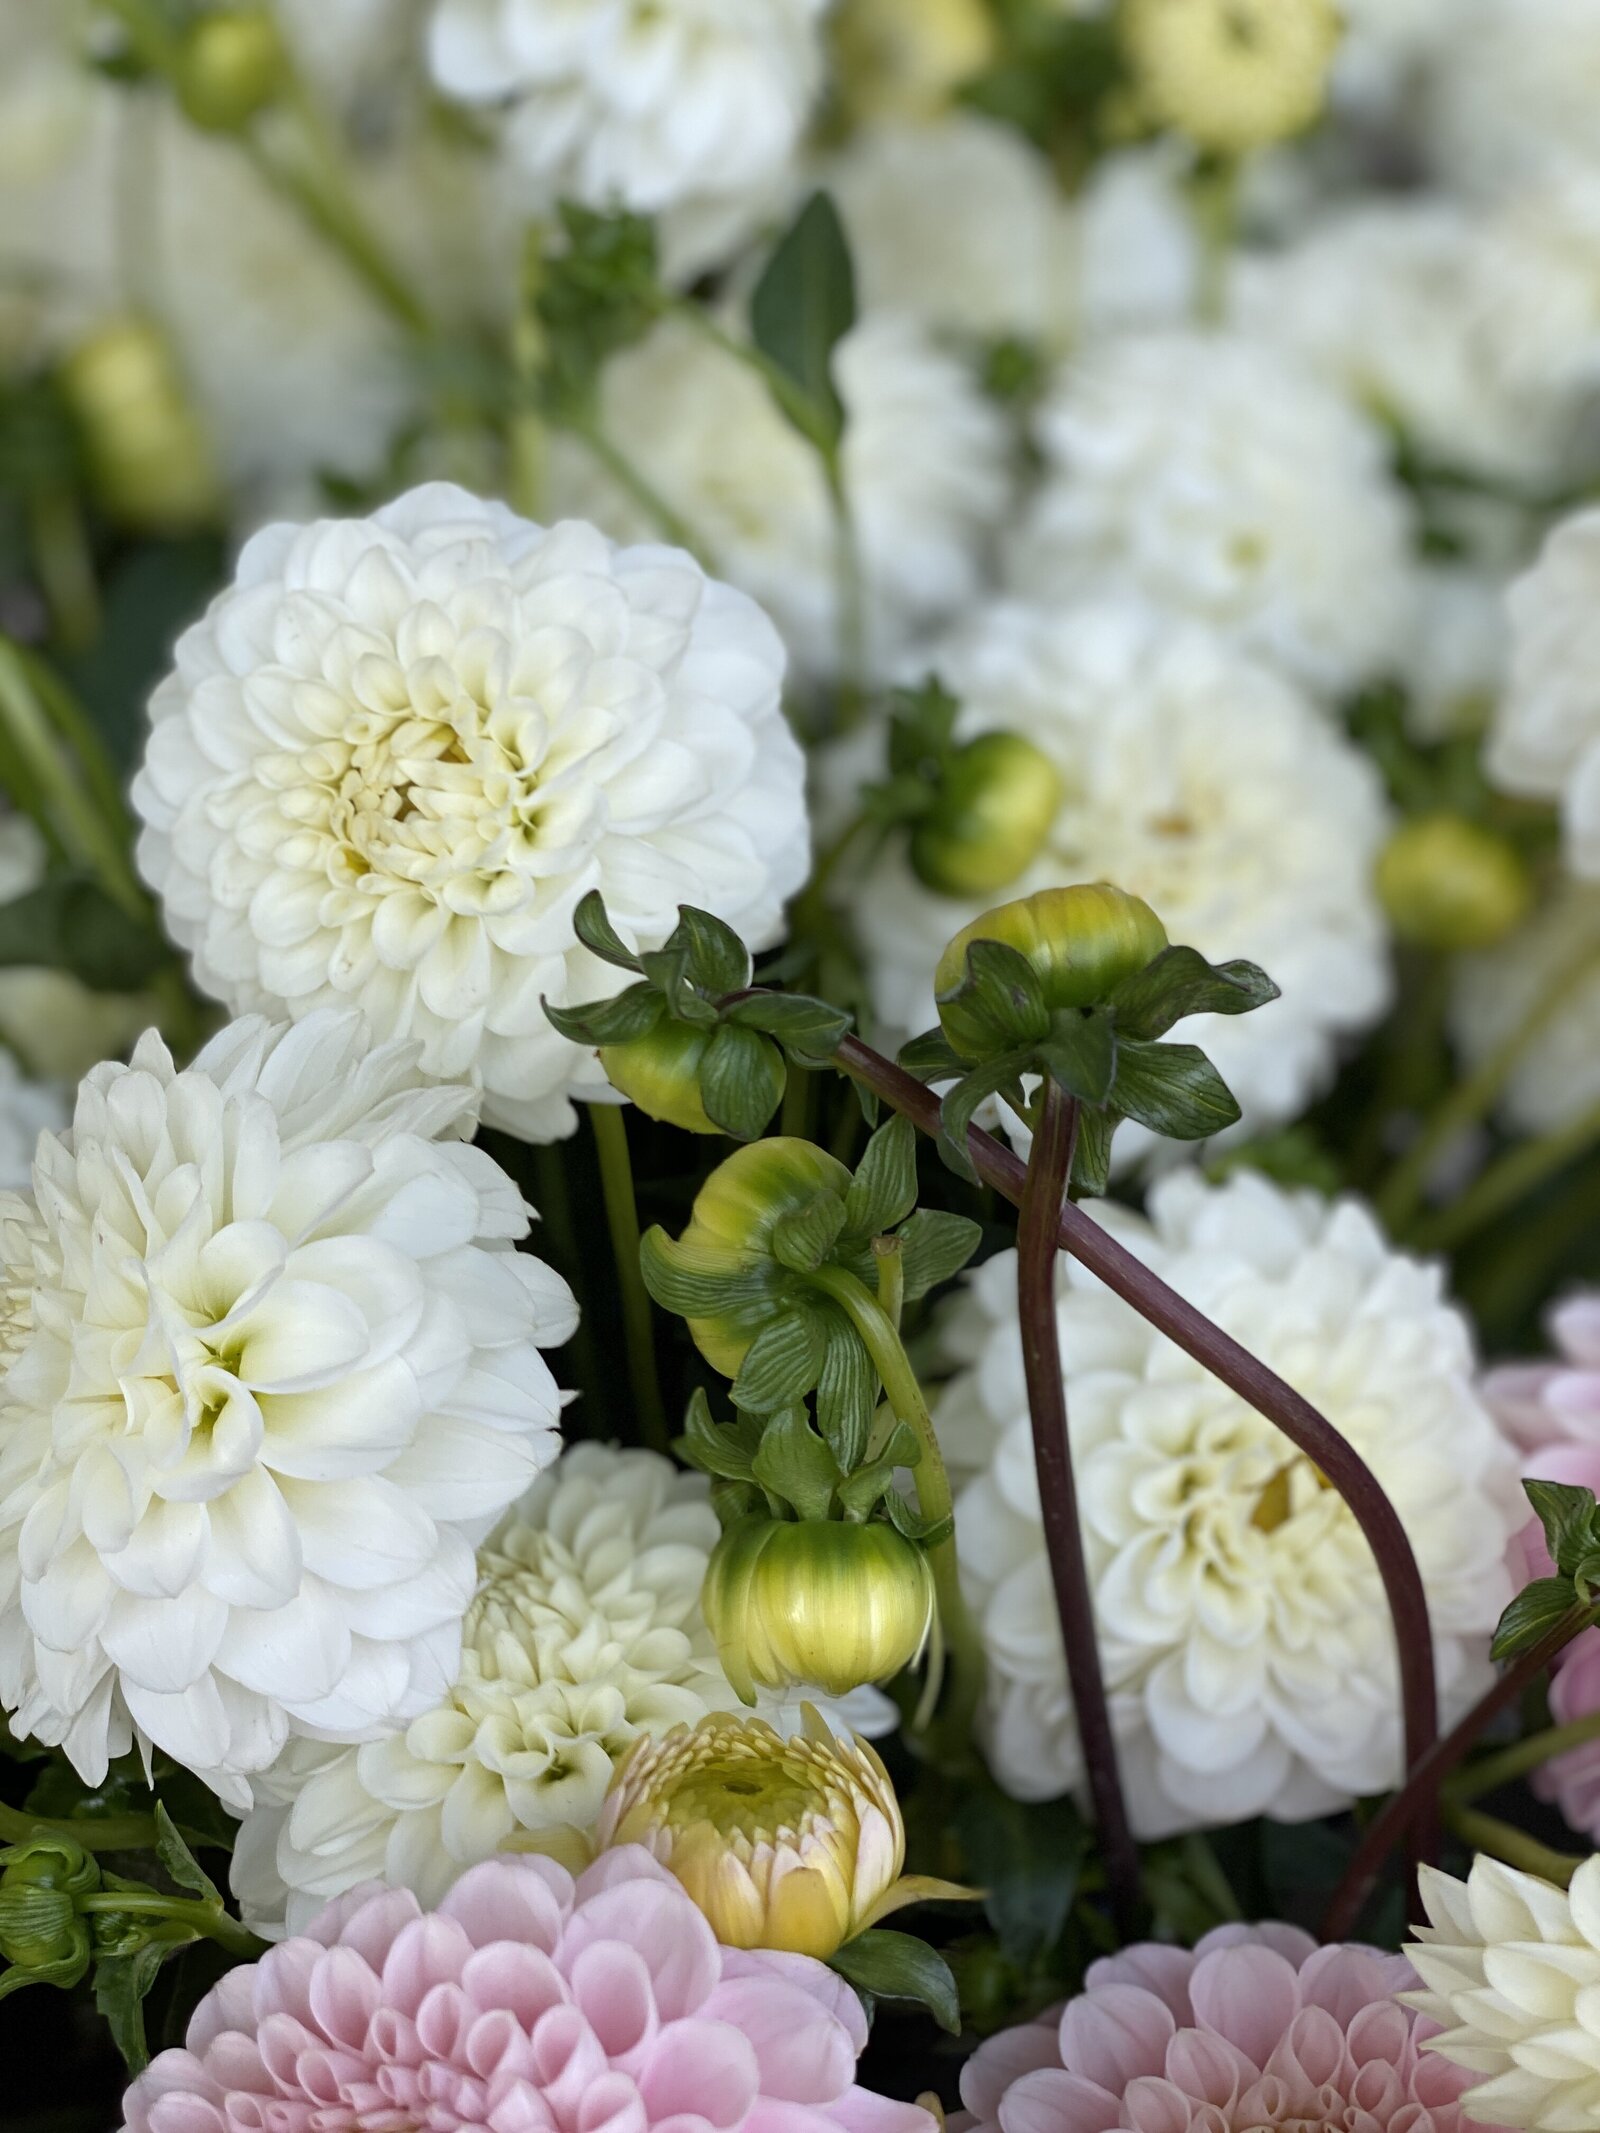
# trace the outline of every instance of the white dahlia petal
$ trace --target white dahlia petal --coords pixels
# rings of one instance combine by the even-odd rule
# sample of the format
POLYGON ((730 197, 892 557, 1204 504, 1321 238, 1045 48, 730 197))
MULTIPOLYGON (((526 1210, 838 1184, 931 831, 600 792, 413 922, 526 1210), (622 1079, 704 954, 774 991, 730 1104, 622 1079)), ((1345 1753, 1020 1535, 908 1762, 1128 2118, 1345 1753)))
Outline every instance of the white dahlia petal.
POLYGON ((16 1730, 62 1746, 90 1779, 133 1741, 171 1753, 243 1808, 249 1784, 296 1732, 355 1739, 423 1709, 449 1674, 474 1577, 472 1544, 556 1451, 560 1395, 536 1344, 570 1331, 574 1310, 557 1277, 511 1251, 529 1221, 508 1219, 507 1182, 482 1155, 423 1137, 470 1126, 471 1095, 419 1086, 416 1046, 370 1047, 360 1016, 322 1012, 293 1027, 235 1023, 180 1073, 154 1034, 140 1041, 131 1067, 100 1066, 82 1083, 71 1127, 40 1140, 31 1191, 0 1200, 0 1364, 0 1693, 16 1730), (467 1476, 455 1481, 464 1431, 474 1454, 467 1476), (435 1297, 426 1286, 442 1256, 449 1278, 435 1297))

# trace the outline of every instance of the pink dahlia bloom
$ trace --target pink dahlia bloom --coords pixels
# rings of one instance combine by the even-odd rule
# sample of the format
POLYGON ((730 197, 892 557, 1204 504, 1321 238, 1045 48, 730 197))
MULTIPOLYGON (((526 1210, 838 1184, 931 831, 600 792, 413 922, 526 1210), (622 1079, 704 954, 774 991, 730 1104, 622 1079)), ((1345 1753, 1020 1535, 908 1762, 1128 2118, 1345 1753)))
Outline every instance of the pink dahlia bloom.
POLYGON ((876 2096, 853 2083, 867 2028, 854 1992, 820 1963, 803 1957, 723 1949, 682 1887, 640 1847, 608 1852, 578 1879, 543 1857, 499 1857, 469 1870, 431 1914, 409 1892, 368 1885, 333 1903, 307 1931, 226 1976, 194 2013, 185 2048, 162 2053, 127 2092, 124 2133, 646 2133, 935 2133, 928 2112, 876 2096))
POLYGON ((1244 2129, 1361 2129, 1361 2133, 1457 2133, 1463 2124, 1460 2100, 1472 2077, 1421 2048, 1437 2027, 1397 2004, 1392 1994, 1418 1982, 1406 1960, 1353 1944, 1321 1947, 1295 1927, 1221 1927, 1191 1950, 1141 1944, 1090 1966, 1084 1992, 1049 2017, 991 2038, 964 2068, 961 2084, 971 2133, 1189 2133, 1244 2133, 1244 2129))

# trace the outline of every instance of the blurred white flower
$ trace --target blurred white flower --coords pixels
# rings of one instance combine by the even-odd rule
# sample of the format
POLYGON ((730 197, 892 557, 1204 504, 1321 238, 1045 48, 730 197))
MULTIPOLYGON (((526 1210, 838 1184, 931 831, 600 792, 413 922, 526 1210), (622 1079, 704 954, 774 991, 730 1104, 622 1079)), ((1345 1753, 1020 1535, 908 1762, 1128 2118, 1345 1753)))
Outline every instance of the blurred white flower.
POLYGON ((435 0, 429 49, 434 80, 447 96, 505 113, 505 144, 538 212, 567 197, 590 207, 668 216, 680 226, 667 245, 683 267, 703 265, 776 202, 821 82, 820 19, 827 0, 822 0, 638 0, 435 0))
MULTIPOLYGON (((657 1454, 587 1443, 571 1447, 508 1514, 478 1554, 479 1589, 466 1619, 460 1670, 446 1696, 402 1731, 361 1745, 335 1748, 297 1740, 254 1789, 256 1805, 241 1829, 234 1856, 233 1886, 256 1930, 298 1932, 324 1902, 367 1879, 380 1878, 435 1904, 460 1873, 523 1832, 587 1831, 595 1821, 619 1756, 642 1731, 657 1735, 712 1710, 738 1708, 700 1608, 701 1585, 720 1531, 704 1475, 681 1472, 657 1454)), ((866 1733, 882 1732, 896 1717, 888 1700, 869 1690, 845 1701, 851 1718, 866 1733)), ((791 1707, 772 1704, 762 1713, 782 1725, 791 1707)))
POLYGON ((1424 2047, 1481 2077, 1462 2097, 1463 2110, 1474 2120, 1530 2129, 1530 2133, 1571 2133, 1600 2117, 1600 2043, 1591 2012, 1600 1989, 1600 1857, 1579 1864, 1567 1889, 1479 1854, 1464 1883, 1429 1866, 1420 1871, 1420 1894, 1429 1921, 1403 1949, 1426 1988, 1398 1996, 1442 2028, 1424 2047))
POLYGON ((1457 30, 1462 0, 1340 0, 1343 32, 1330 77, 1329 92, 1333 108, 1365 118, 1388 118, 1398 112, 1426 62, 1457 30))
POLYGON ((153 734, 133 795, 144 824, 138 860, 203 988, 235 1009, 268 1008, 296 1019, 321 1004, 356 1004, 379 1036, 417 1039, 427 1074, 481 1078, 489 1121, 541 1140, 573 1129, 572 1097, 607 1093, 595 1056, 554 1033, 541 1007, 614 993, 626 978, 577 946, 571 916, 583 894, 598 887, 625 937, 655 947, 671 932, 681 901, 715 910, 757 947, 770 943, 808 862, 802 755, 780 712, 783 648, 760 610, 676 550, 615 547, 588 525, 542 528, 447 485, 425 485, 364 520, 267 527, 244 548, 234 584, 179 641, 175 668, 152 699, 153 734))
POLYGON ((1104 155, 1095 163, 1077 197, 1079 236, 1077 303, 1078 330, 1084 338, 1155 326, 1182 325, 1193 313, 1201 278, 1202 250, 1193 207, 1185 191, 1186 154, 1182 143, 1172 138, 1104 155))
POLYGON ((1514 794, 1559 802, 1567 861, 1582 877, 1600 877, 1600 509, 1588 509, 1557 524, 1532 568, 1513 585, 1508 596, 1511 636, 1509 679, 1488 740, 1485 762, 1490 779, 1514 794))
POLYGON ((1269 342, 1237 335, 1176 331, 1132 336, 1091 348, 1064 369, 1037 418, 1047 475, 1009 551, 1017 588, 1053 606, 1087 591, 1131 590, 1207 621, 1309 685, 1334 693, 1384 669, 1406 634, 1411 593, 1407 511, 1387 469, 1381 434, 1308 367, 1269 342))
POLYGON ((1451 1027, 1467 1068, 1477 1067, 1504 1042, 1526 1031, 1500 1103, 1503 1117, 1515 1130, 1536 1134, 1560 1129, 1600 1102, 1600 886, 1564 880, 1543 909, 1493 951, 1460 959, 1452 994, 1451 1027))
POLYGON ((38 1137, 42 1131, 59 1129, 68 1122, 69 1106, 60 1088, 28 1079, 10 1052, 0 1049, 0 1189, 27 1187, 38 1137))
POLYGON ((1421 138, 1442 176, 1456 187, 1482 196, 1583 165, 1600 169, 1600 133, 1594 118, 1600 103, 1600 0, 1453 0, 1447 32, 1433 44, 1420 107, 1421 138))
MULTIPOLYGON (((1376 1564, 1343 1500, 1274 1427, 1065 1256, 1061 1261, 1058 1313, 1071 1431, 1101 1652, 1134 1826, 1145 1837, 1254 1817, 1306 1820, 1393 1785, 1403 1767, 1393 1630, 1376 1564)), ((1510 1593, 1505 1545, 1525 1519, 1512 1461, 1475 1389, 1468 1324, 1442 1297, 1440 1272, 1394 1253, 1362 1206, 1287 1191, 1252 1173, 1215 1187, 1184 1171, 1154 1186, 1147 1219, 1102 1202, 1094 1213, 1129 1249, 1322 1409, 1369 1463, 1406 1525, 1429 1596, 1444 1705, 1458 1710, 1489 1681, 1488 1638, 1510 1593)), ((1015 1253, 1003 1253, 975 1274, 945 1320, 945 1346, 961 1366, 935 1407, 951 1463, 976 1475, 957 1497, 957 1543, 990 1667, 985 1728, 990 1763, 1007 1791, 1038 1800, 1080 1787, 1083 1777, 1043 1539, 1017 1320, 1015 1253)))
MULTIPOLYGON (((1339 1039, 1376 1021, 1390 996, 1385 928, 1370 881, 1388 815, 1374 768, 1292 684, 1201 627, 1118 601, 1052 610, 1004 601, 980 612, 929 660, 962 703, 959 736, 1000 728, 1024 734, 1059 766, 1066 796, 1040 857, 1005 894, 1018 896, 1061 883, 1107 880, 1148 901, 1175 940, 1219 960, 1258 960, 1280 986, 1283 998, 1248 1017, 1190 1019, 1175 1034, 1207 1050, 1239 1100, 1252 1132, 1295 1118, 1330 1075, 1339 1039)), ((936 894, 917 881, 901 846, 889 846, 862 878, 838 884, 866 947, 875 1013, 900 1036, 934 1022, 933 970, 945 942, 985 907, 936 894)), ((1125 1157, 1152 1144, 1141 1128, 1123 1126, 1116 1146, 1125 1157)))
MULTIPOLYGON (((16 965, 0 968, 0 1047, 10 1048, 27 1073, 44 1081, 74 1082, 101 1058, 120 1053, 151 1020, 149 1001, 137 994, 94 992, 67 971, 49 966, 16 965)), ((5 904, 39 887, 45 879, 47 858, 43 837, 28 816, 0 813, 0 904, 5 904)))
MULTIPOLYGON (((811 674, 835 674, 841 657, 836 530, 819 457, 777 410, 764 383, 745 365, 680 321, 670 321, 606 367, 599 420, 607 437, 705 546, 713 566, 759 601, 777 623, 797 664, 811 674)), ((999 525, 1010 491, 1007 424, 957 356, 937 346, 919 323, 898 313, 868 314, 840 344, 835 355, 836 382, 848 416, 841 457, 861 554, 868 663, 880 674, 915 636, 971 599, 980 586, 985 546, 999 525)), ((550 479, 559 508, 583 514, 626 538, 649 531, 650 519, 577 445, 557 443, 550 479)))
POLYGON ((70 1131, 40 1141, 30 1195, 1 1195, 6 1427, 0 1446, 0 1696, 19 1735, 59 1745, 90 1783, 134 1743, 165 1750, 239 1808, 292 1731, 333 1740, 360 1738, 426 1707, 451 1677, 474 1580, 473 1545, 556 1451, 560 1396, 539 1349, 567 1339, 577 1319, 571 1292, 543 1263, 512 1248, 529 1223, 518 1191, 486 1155, 459 1140, 475 1123, 472 1091, 419 1085, 414 1045, 371 1047, 361 1017, 326 1013, 287 1029, 252 1018, 230 1025, 181 1073, 152 1031, 127 1066, 101 1065, 82 1082, 70 1131))
POLYGON ((1429 560, 1418 564, 1415 609, 1410 642, 1400 659, 1400 673, 1408 689, 1407 726, 1413 737, 1425 744, 1480 730, 1501 693, 1508 653, 1503 579, 1494 571, 1456 560, 1429 560))
POLYGON ((1549 179, 1522 187, 1480 217, 1481 271, 1484 313, 1506 383, 1528 413, 1531 431, 1525 445, 1525 478, 1559 489, 1572 486, 1575 449, 1586 472, 1595 465, 1594 400, 1600 373, 1600 160, 1567 168, 1549 179))

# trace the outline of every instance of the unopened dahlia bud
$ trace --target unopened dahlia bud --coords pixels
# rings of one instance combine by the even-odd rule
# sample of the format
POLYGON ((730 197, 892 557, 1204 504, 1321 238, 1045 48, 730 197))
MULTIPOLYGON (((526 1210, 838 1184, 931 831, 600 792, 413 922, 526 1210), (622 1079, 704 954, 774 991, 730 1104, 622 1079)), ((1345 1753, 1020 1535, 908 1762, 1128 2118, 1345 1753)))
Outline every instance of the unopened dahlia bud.
POLYGON ((1061 805, 1062 783, 1054 764, 1039 748, 1019 734, 1000 731, 982 734, 955 752, 934 807, 914 828, 910 846, 911 864, 924 885, 947 896, 972 897, 994 894, 1018 879, 1037 858, 1061 805))
POLYGON ((195 19, 183 43, 175 79, 178 98, 185 115, 196 125, 211 132, 239 131, 279 96, 288 78, 288 58, 274 15, 265 7, 240 7, 209 12, 195 19))
POLYGON ((884 1765, 866 1741, 837 1738, 809 1705, 801 1734, 786 1740, 763 1721, 711 1713, 692 1728, 680 1725, 660 1740, 642 1736, 616 1774, 595 1832, 601 1848, 641 1843, 679 1879, 725 1947, 779 1949, 825 1959, 888 1911, 931 1889, 901 1881, 905 1838, 899 1803, 884 1765))
POLYGON ((701 1605, 727 1676, 746 1703, 754 1703, 756 1688, 780 1690, 812 1686, 841 1697, 862 1686, 887 1680, 920 1658, 934 1621, 935 1599, 931 1567, 923 1550, 889 1524, 812 1520, 785 1522, 751 1516, 725 1531, 708 1565, 701 1605))
POLYGON ((47 1982, 69 1987, 86 1974, 92 1953, 91 1932, 76 1899, 100 1887, 100 1871, 93 1858, 71 1839, 43 1833, 0 1851, 0 1956, 8 1963, 17 1982, 47 1982))
POLYGON ((1021 953, 1040 982, 1044 1007, 1052 1013, 1103 1003, 1122 980, 1141 970, 1168 946, 1165 928, 1147 903, 1103 882, 1041 891, 989 911, 957 933, 942 952, 934 978, 941 1025, 950 1044, 965 1058, 981 1057, 991 1036, 980 1006, 963 995, 969 947, 980 941, 996 941, 1021 953))
POLYGON ((152 322, 130 314, 101 326, 73 350, 62 365, 59 384, 78 427, 96 500, 111 517, 141 531, 170 532, 194 526, 210 517, 218 497, 214 464, 200 421, 186 394, 169 344, 152 322))
POLYGON ((1395 832, 1378 861, 1378 893, 1396 933, 1404 940, 1439 951, 1487 949, 1501 940, 1525 918, 1532 900, 1532 882, 1522 858, 1508 842, 1491 831, 1454 815, 1438 814, 1410 820, 1395 832))
MULTIPOLYGON (((598 1057, 610 1083, 646 1115, 692 1133, 714 1135, 726 1131, 707 1114, 702 1097, 702 1075, 708 1050, 720 1032, 665 1019, 639 1039, 599 1048, 598 1057)), ((782 1099, 788 1074, 778 1047, 763 1041, 746 1047, 764 1096, 769 1094, 768 1117, 782 1099)))
POLYGON ((1120 27, 1139 98, 1148 115, 1182 133, 1202 148, 1227 157, 1245 154, 1301 132, 1317 118, 1324 106, 1327 76, 1340 39, 1342 22, 1332 0, 1124 0, 1120 27))
POLYGON ((834 19, 835 79, 851 116, 857 120, 927 120, 947 109, 962 84, 989 64, 996 50, 994 21, 984 0, 844 0, 834 19))

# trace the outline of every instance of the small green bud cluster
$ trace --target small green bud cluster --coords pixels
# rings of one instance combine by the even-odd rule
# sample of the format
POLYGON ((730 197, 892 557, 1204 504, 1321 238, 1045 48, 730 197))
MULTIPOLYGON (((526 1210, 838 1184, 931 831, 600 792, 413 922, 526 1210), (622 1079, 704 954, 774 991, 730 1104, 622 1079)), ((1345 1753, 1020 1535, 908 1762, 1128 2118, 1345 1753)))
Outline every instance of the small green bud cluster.
POLYGON ((1237 1121, 1240 1109, 1213 1065, 1196 1046, 1159 1042, 1177 1021, 1198 1013, 1246 1013, 1277 997, 1277 988, 1253 963, 1213 966, 1191 948, 1169 946, 1165 930, 1147 904, 1108 884, 1092 884, 1042 891, 989 912, 958 933, 943 952, 935 978, 940 1027, 913 1040, 901 1053, 901 1065, 924 1080, 955 1082, 942 1102, 941 1147, 952 1167, 970 1176, 966 1134, 981 1102, 996 1094, 1025 1116, 1024 1076, 1049 1077, 1079 1104, 1080 1124, 1072 1183, 1082 1193, 1106 1189, 1113 1133, 1125 1117, 1178 1140, 1204 1139, 1237 1121))
POLYGON ((749 991, 752 959, 736 932, 707 912, 683 906, 674 932, 661 949, 634 952, 614 932, 598 892, 589 893, 574 914, 578 937, 599 960, 637 975, 641 981, 606 1000, 567 1009, 544 1003, 551 1025, 574 1042, 595 1047, 611 1084, 647 1115, 692 1132, 752 1140, 763 1131, 785 1093, 788 1058, 810 1067, 823 1064, 850 1026, 848 1015, 805 996, 749 991))
POLYGON ((642 339, 668 301, 658 279, 656 238, 650 221, 629 213, 604 214, 568 201, 560 204, 557 240, 540 258, 534 304, 541 347, 539 392, 546 414, 558 421, 591 413, 597 382, 608 360, 622 349, 642 339))

